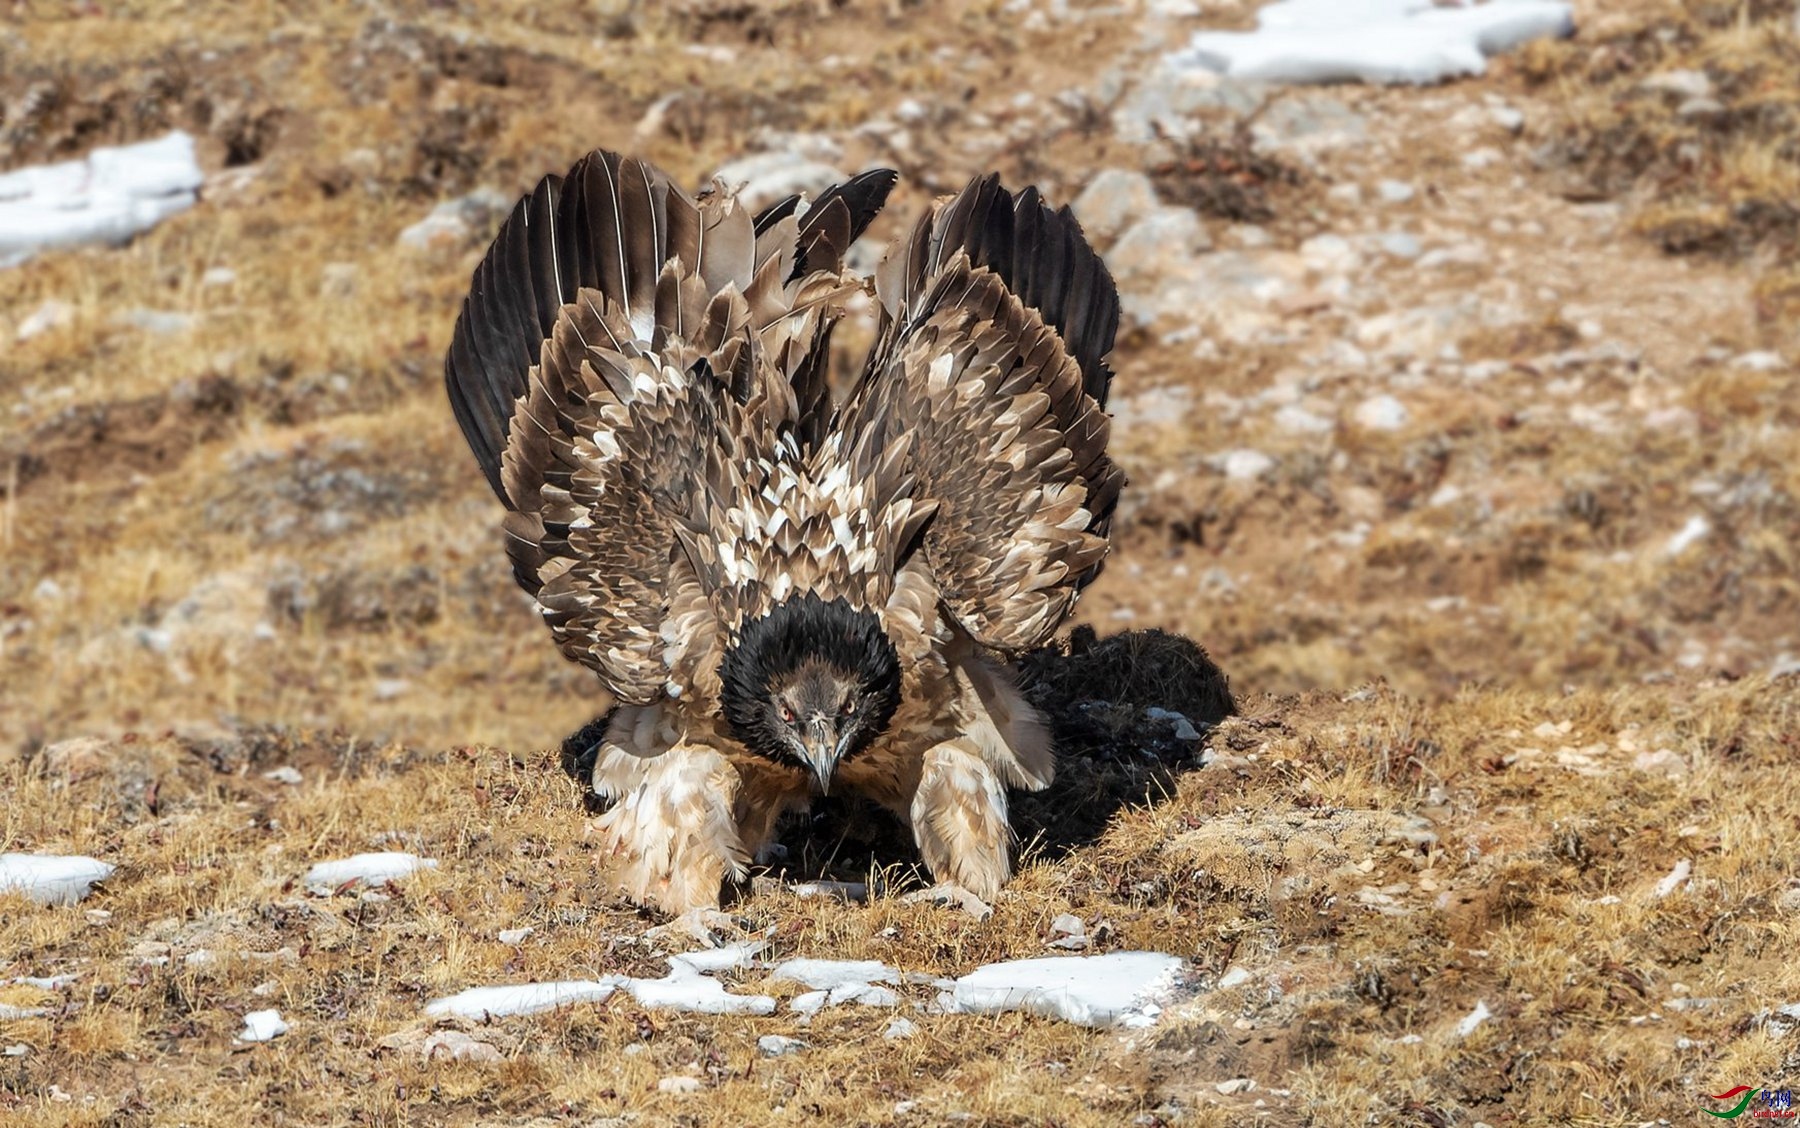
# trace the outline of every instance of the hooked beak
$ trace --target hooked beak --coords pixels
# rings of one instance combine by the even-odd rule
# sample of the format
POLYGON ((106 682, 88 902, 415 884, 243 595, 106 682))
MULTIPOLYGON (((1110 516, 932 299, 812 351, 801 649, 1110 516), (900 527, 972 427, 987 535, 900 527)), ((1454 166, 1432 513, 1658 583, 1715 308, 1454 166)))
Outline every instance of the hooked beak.
POLYGON ((805 760, 819 786, 821 794, 828 795, 834 771, 839 758, 839 743, 829 721, 825 717, 815 715, 808 724, 806 734, 801 740, 805 760))

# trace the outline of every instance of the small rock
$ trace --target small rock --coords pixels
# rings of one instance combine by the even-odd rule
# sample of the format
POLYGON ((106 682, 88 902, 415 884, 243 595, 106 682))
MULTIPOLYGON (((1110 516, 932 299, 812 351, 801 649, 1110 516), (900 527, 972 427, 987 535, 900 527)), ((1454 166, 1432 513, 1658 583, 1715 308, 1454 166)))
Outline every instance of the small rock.
POLYGON ((1727 110, 1724 104, 1712 98, 1695 98, 1683 102, 1675 111, 1679 118, 1703 118, 1721 114, 1727 110))
POLYGON ((1368 120, 1334 97, 1321 96, 1288 98, 1272 103, 1252 128, 1253 138, 1265 150, 1283 150, 1312 155, 1361 143, 1368 138, 1368 120))
POLYGON ((1383 201, 1392 204, 1399 204, 1411 201, 1416 193, 1412 184, 1390 179, 1383 179, 1377 183, 1377 193, 1383 201))
POLYGON ((700 1092, 702 1087, 700 1079, 690 1076, 679 1075, 665 1077, 658 1081, 657 1087, 659 1092, 674 1094, 692 1094, 700 1092))
POLYGON ((1119 275, 1145 280, 1157 279, 1180 260, 1191 258, 1210 248, 1211 240, 1197 214, 1189 208, 1157 207, 1145 214, 1122 233, 1107 254, 1107 264, 1119 275))
POLYGON ((1710 79, 1704 72, 1690 69, 1677 69, 1652 75, 1638 84, 1638 90, 1656 93, 1666 93, 1686 99, 1708 98, 1714 90, 1710 79))
POLYGON ((1055 918, 1051 923, 1050 928, 1053 934, 1079 936, 1085 934, 1085 925, 1081 918, 1073 914, 1065 913, 1055 918))
POLYGON ((1234 988, 1251 980, 1252 976, 1250 972, 1241 966, 1233 966, 1220 978, 1217 984, 1217 988, 1222 990, 1234 988))
POLYGON ((1324 273, 1342 273, 1352 269, 1358 264, 1360 257, 1354 246, 1344 237, 1333 234, 1323 234, 1305 240, 1299 247, 1299 253, 1303 262, 1311 269, 1324 273))
POLYGON ((1336 427, 1332 421, 1291 403, 1276 410, 1273 418, 1276 426, 1288 432, 1302 434, 1323 434, 1331 431, 1336 427))
POLYGON ((1246 448, 1240 448, 1223 453, 1212 460, 1214 465, 1223 472, 1229 480, 1255 480, 1271 472, 1276 466, 1275 460, 1263 452, 1246 448))
POLYGON ((892 1040, 909 1038, 917 1034, 917 1025, 905 1017, 896 1017, 890 1021, 883 1034, 884 1039, 892 1040))
POLYGON ((486 1065, 504 1062, 504 1056, 497 1047, 457 1030, 440 1030, 427 1037, 420 1046, 420 1056, 427 1061, 447 1061, 486 1065))
POLYGON ((245 1042, 267 1042, 288 1032, 290 1028, 275 1008, 250 1012, 244 1015, 244 1028, 238 1035, 239 1040, 245 1042))
POLYGON ((74 322, 74 308, 67 303, 56 299, 46 299, 21 321, 16 329, 15 336, 18 341, 23 342, 49 331, 66 327, 74 322))
POLYGON ((1368 430, 1395 431, 1405 426, 1411 417, 1405 405, 1393 396, 1384 394, 1369 399, 1358 405, 1353 416, 1358 425, 1368 430))
POLYGON ((1070 206, 1087 234, 1104 239, 1117 235, 1136 219, 1158 209, 1159 204, 1154 187, 1148 176, 1137 170, 1110 168, 1097 173, 1070 206))
POLYGON ((1249 1078, 1238 1078, 1217 1083, 1213 1086, 1222 1095, 1234 1095, 1253 1091, 1256 1087, 1256 1080, 1249 1078))
POLYGON ((729 187, 735 187, 747 206, 757 208, 796 193, 813 196, 830 186, 846 179, 846 175, 834 167, 790 151, 771 151, 744 156, 721 167, 714 175, 729 187))
POLYGON ((762 1056, 772 1058, 797 1053, 808 1045, 802 1040, 775 1034, 761 1036, 758 1040, 758 1049, 762 1056))
POLYGON ((1423 250, 1417 237, 1407 232, 1387 232, 1378 236, 1376 242, 1381 251, 1391 257, 1404 260, 1418 259, 1423 250))
POLYGON ((194 315, 182 312, 141 308, 129 308, 116 313, 113 318, 114 323, 142 330, 157 336, 169 336, 188 331, 194 328, 199 319, 194 315))
MULTIPOLYGON (((355 296, 360 268, 355 262, 331 262, 322 267, 320 290, 324 296, 340 299, 348 299, 355 296)), ((458 219, 459 224, 464 222, 458 219)))

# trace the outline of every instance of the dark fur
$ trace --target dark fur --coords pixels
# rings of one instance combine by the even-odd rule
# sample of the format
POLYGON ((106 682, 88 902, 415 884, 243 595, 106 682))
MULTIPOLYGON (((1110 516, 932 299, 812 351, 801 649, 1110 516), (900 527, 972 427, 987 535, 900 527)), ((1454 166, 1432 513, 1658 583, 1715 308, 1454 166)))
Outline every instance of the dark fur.
MULTIPOLYGON (((810 592, 779 604, 770 614, 747 625, 720 664, 721 711, 734 736, 751 751, 774 761, 799 766, 784 737, 785 726, 771 698, 778 688, 792 686, 803 701, 823 691, 821 673, 835 673, 856 687, 854 710, 841 724, 856 735, 842 756, 845 761, 869 746, 887 727, 899 703, 901 688, 898 655, 873 613, 855 611, 841 598, 827 602, 810 592)), ((820 700, 818 706, 831 709, 836 703, 820 700)))

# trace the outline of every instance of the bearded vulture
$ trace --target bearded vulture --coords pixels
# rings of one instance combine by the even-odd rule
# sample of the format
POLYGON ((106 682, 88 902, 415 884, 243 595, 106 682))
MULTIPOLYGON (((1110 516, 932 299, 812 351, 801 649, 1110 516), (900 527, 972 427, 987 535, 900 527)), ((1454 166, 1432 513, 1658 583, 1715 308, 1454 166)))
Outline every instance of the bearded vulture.
POLYGON ((1119 316, 1115 285, 1067 208, 1052 210, 1033 187, 1014 194, 989 175, 933 205, 875 271, 876 338, 860 375, 834 396, 827 369, 833 326, 865 283, 845 270, 845 254, 883 205, 897 173, 871 170, 821 193, 808 207, 792 197, 753 216, 723 185, 692 197, 652 164, 597 150, 517 203, 474 275, 445 364, 456 419, 505 512, 505 541, 517 582, 534 597, 563 655, 594 670, 617 702, 597 749, 591 787, 611 804, 597 824, 626 896, 676 913, 716 909, 724 879, 741 880, 783 815, 830 791, 860 792, 907 822, 937 881, 988 898, 1010 877, 1007 787, 1043 789, 1054 772, 1047 725, 1016 688, 1005 660, 1047 642, 1101 566, 1124 475, 1107 456, 1108 363, 1119 316))

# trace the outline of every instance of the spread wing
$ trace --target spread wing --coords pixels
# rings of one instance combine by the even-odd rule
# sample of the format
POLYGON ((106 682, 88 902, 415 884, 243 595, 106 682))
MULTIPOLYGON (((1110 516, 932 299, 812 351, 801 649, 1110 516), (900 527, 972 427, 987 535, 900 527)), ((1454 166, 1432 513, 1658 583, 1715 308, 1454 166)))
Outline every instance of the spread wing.
POLYGON ((882 320, 875 349, 839 423, 853 443, 856 471, 870 474, 908 431, 906 458, 915 499, 938 507, 921 545, 945 608, 979 643, 1002 650, 1026 649, 1044 641, 1068 614, 1081 587, 1098 572, 1124 475, 1105 454, 1110 422, 1102 408, 1112 375, 1106 365, 1119 317, 1114 283, 1067 210, 1051 211, 1031 188, 1014 196, 988 176, 929 213, 884 263, 876 281, 882 320))
POLYGON ((696 535, 701 492, 732 497, 739 485, 731 479, 746 447, 770 447, 780 434, 802 431, 822 407, 809 385, 822 378, 810 352, 829 334, 833 297, 849 288, 840 276, 842 255, 879 207, 893 174, 868 174, 830 192, 801 218, 791 209, 761 225, 726 194, 690 197, 649 164, 597 150, 561 177, 548 177, 512 211, 475 274, 446 359, 446 384, 455 415, 488 482, 508 509, 504 527, 516 579, 534 597, 565 655, 592 667, 621 701, 646 704, 662 694, 671 662, 663 636, 664 621, 690 607, 696 579, 680 548, 680 537, 696 535))

